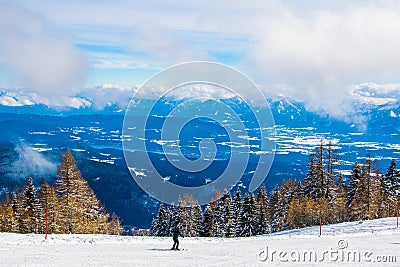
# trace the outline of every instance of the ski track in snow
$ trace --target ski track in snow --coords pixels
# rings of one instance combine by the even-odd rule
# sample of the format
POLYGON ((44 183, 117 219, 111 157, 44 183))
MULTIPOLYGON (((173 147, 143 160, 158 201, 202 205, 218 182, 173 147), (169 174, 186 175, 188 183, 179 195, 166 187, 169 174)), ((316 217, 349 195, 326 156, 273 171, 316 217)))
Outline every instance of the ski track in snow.
POLYGON ((355 262, 331 262, 328 258, 322 263, 327 266, 336 266, 340 265, 353 266, 398 266, 400 262, 400 228, 396 228, 396 217, 375 220, 359 222, 349 222, 333 225, 325 225, 322 229, 322 237, 319 236, 319 226, 285 231, 262 236, 235 238, 209 238, 189 237, 180 239, 180 245, 181 251, 171 251, 172 237, 144 237, 97 235, 51 235, 45 240, 44 235, 28 234, 0 233, 0 266, 266 266, 270 265, 299 266, 321 266, 321 262, 290 262, 282 262, 276 257, 271 263, 271 257, 262 262, 257 255, 267 247, 271 251, 295 251, 313 250, 322 255, 324 250, 334 249, 341 251, 338 247, 338 240, 345 240, 348 247, 342 251, 355 250, 362 252, 367 250, 373 253, 371 259, 375 260, 377 256, 396 256, 397 263, 355 262))

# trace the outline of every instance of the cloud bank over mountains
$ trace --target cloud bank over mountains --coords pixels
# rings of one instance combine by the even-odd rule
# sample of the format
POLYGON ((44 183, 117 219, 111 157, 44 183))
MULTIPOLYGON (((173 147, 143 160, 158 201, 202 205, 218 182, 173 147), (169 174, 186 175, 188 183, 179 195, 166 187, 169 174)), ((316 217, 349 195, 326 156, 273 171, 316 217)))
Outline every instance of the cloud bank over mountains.
MULTIPOLYGON (((382 84, 399 82, 400 64, 400 55, 397 50, 400 45, 400 7, 398 2, 390 1, 382 1, 360 6, 350 6, 336 11, 328 10, 321 10, 315 11, 305 16, 300 15, 293 11, 287 10, 277 17, 261 19, 259 30, 260 34, 248 59, 249 63, 255 64, 255 70, 259 72, 259 76, 266 75, 262 81, 270 84, 281 83, 291 88, 291 93, 297 98, 306 102, 309 108, 318 111, 324 111, 334 116, 341 116, 352 112, 352 103, 347 100, 352 97, 353 85, 371 82, 382 84)), ((386 86, 375 87, 377 93, 386 86)))
POLYGON ((31 89, 32 92, 54 96, 66 96, 75 94, 74 87, 82 85, 88 67, 86 58, 84 54, 75 48, 73 38, 67 33, 57 30, 54 25, 43 16, 17 5, 4 2, 0 2, 0 30, 1 34, 0 43, 0 71, 7 73, 18 81, 17 86, 23 86, 31 89))
POLYGON ((57 110, 87 108, 91 107, 97 110, 101 110, 109 106, 115 105, 123 109, 125 109, 129 102, 131 97, 137 87, 125 87, 107 84, 103 84, 98 86, 77 90, 74 95, 68 96, 54 96, 33 92, 22 88, 2 89, 0 87, 0 105, 7 106, 13 106, 17 107, 22 106, 26 106, 38 104, 44 105, 57 110))
MULTIPOLYGON (((152 99, 160 97, 160 91, 156 89, 145 91, 141 90, 139 95, 136 87, 126 87, 108 84, 105 84, 97 86, 84 88, 78 91, 72 96, 67 96, 55 97, 37 93, 33 93, 28 90, 18 89, 0 89, 0 105, 4 106, 13 107, 31 106, 39 104, 60 111, 72 109, 90 109, 94 111, 103 111, 108 108, 113 107, 113 111, 123 112, 126 108, 133 97, 136 99, 152 99)), ((303 104, 308 110, 324 116, 327 115, 340 120, 351 123, 360 124, 364 123, 368 119, 363 112, 376 108, 385 108, 400 107, 400 84, 381 85, 373 83, 365 83, 363 84, 355 85, 350 88, 346 102, 349 108, 347 112, 334 116, 322 110, 310 109, 304 100, 293 95, 290 88, 281 88, 276 91, 261 87, 263 93, 270 103, 282 100, 294 101, 303 104)), ((188 99, 226 99, 236 96, 229 91, 217 87, 208 85, 194 84, 196 85, 178 88, 168 93, 165 97, 177 100, 188 99)))
MULTIPOLYGON (((11 106, 41 104, 59 108, 66 107, 78 108, 91 107, 98 109, 115 104, 122 108, 127 105, 135 87, 103 85, 105 77, 121 77, 121 82, 113 80, 105 83, 129 84, 129 76, 140 72, 142 76, 137 79, 143 82, 150 77, 150 73, 143 74, 143 70, 159 71, 171 65, 193 60, 209 60, 231 65, 246 74, 257 83, 268 98, 284 97, 301 102, 311 111, 349 121, 363 119, 358 117, 357 104, 378 105, 399 102, 400 44, 400 5, 398 1, 385 0, 327 1, 323 2, 286 0, 282 1, 201 1, 145 1, 56 1, 48 0, 26 1, 0 1, 0 74, 7 73, 16 81, 14 86, 1 85, 0 104, 11 106), (30 89, 6 89, 10 87, 30 89), (119 75, 124 70, 127 76, 119 75)), ((215 96, 214 92, 206 91, 207 95, 215 96)))

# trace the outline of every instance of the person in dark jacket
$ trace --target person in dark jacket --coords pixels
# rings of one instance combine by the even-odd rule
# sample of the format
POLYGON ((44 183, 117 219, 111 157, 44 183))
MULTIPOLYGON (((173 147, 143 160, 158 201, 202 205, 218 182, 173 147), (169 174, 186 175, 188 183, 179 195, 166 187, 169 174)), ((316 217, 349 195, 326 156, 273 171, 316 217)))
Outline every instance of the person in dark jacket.
POLYGON ((179 250, 178 245, 179 247, 179 242, 178 238, 179 236, 183 237, 183 236, 178 227, 176 227, 170 232, 172 232, 173 238, 174 243, 172 249, 170 250, 179 250))

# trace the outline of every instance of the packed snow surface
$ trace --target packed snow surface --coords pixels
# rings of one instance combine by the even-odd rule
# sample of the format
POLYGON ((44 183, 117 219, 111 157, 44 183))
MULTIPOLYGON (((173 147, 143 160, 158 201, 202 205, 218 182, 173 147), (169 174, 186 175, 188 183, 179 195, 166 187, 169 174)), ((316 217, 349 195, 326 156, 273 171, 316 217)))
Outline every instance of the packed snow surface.
POLYGON ((51 235, 45 240, 44 235, 26 234, 0 233, 0 266, 266 266, 270 265, 303 266, 336 266, 340 265, 351 266, 400 266, 400 229, 396 227, 396 217, 375 220, 358 222, 349 222, 332 225, 326 225, 322 227, 322 236, 319 236, 319 226, 280 232, 268 235, 252 237, 232 238, 180 238, 180 245, 181 251, 170 251, 173 243, 171 237, 145 237, 94 235, 51 235))

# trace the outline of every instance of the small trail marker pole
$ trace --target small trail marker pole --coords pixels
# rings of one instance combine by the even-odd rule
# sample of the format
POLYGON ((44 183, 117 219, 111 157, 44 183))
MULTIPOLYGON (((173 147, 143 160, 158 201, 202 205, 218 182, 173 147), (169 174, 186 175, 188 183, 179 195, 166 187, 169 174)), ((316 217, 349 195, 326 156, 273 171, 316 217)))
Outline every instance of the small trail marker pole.
POLYGON ((45 239, 47 239, 48 231, 48 211, 46 208, 46 226, 45 235, 45 239))
POLYGON ((322 218, 320 218, 320 234, 319 234, 321 237, 322 233, 322 218))

